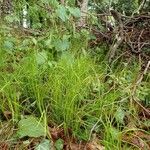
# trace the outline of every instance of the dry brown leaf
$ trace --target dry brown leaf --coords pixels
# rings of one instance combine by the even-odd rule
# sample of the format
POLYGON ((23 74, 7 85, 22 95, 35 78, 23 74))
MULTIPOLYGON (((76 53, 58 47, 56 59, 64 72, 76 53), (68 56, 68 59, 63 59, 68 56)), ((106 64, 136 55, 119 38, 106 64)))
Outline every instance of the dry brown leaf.
POLYGON ((6 119, 8 120, 12 117, 12 113, 9 111, 4 111, 3 113, 6 119))
POLYGON ((104 146, 103 146, 98 143, 93 141, 93 142, 88 143, 85 150, 105 150, 104 146))
POLYGON ((123 135, 122 140, 123 138, 123 141, 131 144, 140 148, 141 149, 150 149, 150 142, 149 144, 150 139, 150 135, 148 135, 141 131, 134 131, 132 134, 128 135, 127 134, 123 135))
POLYGON ((9 150, 9 148, 8 143, 4 142, 1 142, 0 145, 0 150, 9 150))
POLYGON ((61 140, 64 136, 64 130, 60 128, 52 128, 48 129, 50 130, 51 137, 53 141, 55 141, 61 138, 61 140))
POLYGON ((142 138, 146 139, 150 141, 150 134, 147 134, 141 131, 137 131, 135 132, 136 136, 137 136, 141 138, 142 138))
POLYGON ((100 143, 100 140, 97 138, 95 134, 93 134, 92 137, 93 137, 92 141, 86 144, 86 149, 84 150, 105 150, 104 145, 103 147, 100 143))
POLYGON ((58 139, 62 139, 64 143, 64 150, 103 150, 105 149, 104 146, 101 145, 98 138, 97 139, 96 135, 93 135, 93 137, 92 141, 88 142, 87 143, 83 142, 78 143, 76 138, 75 140, 72 136, 72 134, 70 130, 68 130, 69 136, 66 136, 64 130, 65 129, 57 128, 49 128, 49 129, 51 136, 53 142, 55 143, 58 139))
MULTIPOLYGON (((69 145, 69 149, 68 150, 84 150, 85 149, 85 144, 82 143, 81 144, 72 143, 69 145)), ((67 150, 67 149, 66 150, 67 150)))

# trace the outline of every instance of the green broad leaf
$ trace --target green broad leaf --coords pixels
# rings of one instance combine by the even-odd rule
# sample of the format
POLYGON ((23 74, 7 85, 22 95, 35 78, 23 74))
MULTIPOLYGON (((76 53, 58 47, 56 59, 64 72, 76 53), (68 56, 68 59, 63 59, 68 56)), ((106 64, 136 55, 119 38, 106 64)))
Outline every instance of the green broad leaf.
POLYGON ((55 143, 55 146, 56 150, 63 150, 63 147, 64 143, 62 139, 58 139, 55 143))
POLYGON ((115 114, 115 118, 118 123, 124 124, 124 122, 125 112, 120 108, 118 108, 115 114))
POLYGON ((79 8, 75 8, 69 7, 68 9, 71 15, 73 15, 75 17, 79 18, 81 15, 80 9, 79 8))
POLYGON ((6 51, 10 53, 12 53, 14 47, 14 43, 11 41, 5 41, 3 45, 3 46, 5 50, 6 51))
POLYGON ((27 118, 24 118, 19 121, 18 125, 18 129, 17 134, 19 137, 20 138, 22 138, 26 136, 31 137, 38 137, 45 136, 46 134, 45 129, 41 123, 37 120, 38 119, 32 116, 28 116, 27 118))
POLYGON ((50 6, 52 6, 52 8, 54 8, 58 7, 59 3, 58 0, 46 0, 48 1, 50 6))
POLYGON ((48 39, 44 42, 45 46, 51 49, 55 46, 52 44, 52 40, 51 39, 52 38, 48 39))
POLYGON ((50 45, 52 40, 50 39, 49 39, 45 41, 45 45, 48 46, 50 45))
POLYGON ((67 39, 60 40, 60 39, 56 41, 55 40, 54 45, 57 51, 64 51, 68 49, 69 49, 70 43, 67 39))
POLYGON ((35 147, 35 150, 51 150, 52 144, 51 146, 51 142, 47 139, 44 139, 40 144, 35 147))
POLYGON ((38 65, 42 65, 43 64, 48 60, 48 56, 46 51, 41 51, 43 52, 38 52, 36 55, 36 60, 38 65))
POLYGON ((64 22, 68 19, 68 16, 66 8, 63 6, 59 6, 57 10, 56 11, 57 16, 64 22))

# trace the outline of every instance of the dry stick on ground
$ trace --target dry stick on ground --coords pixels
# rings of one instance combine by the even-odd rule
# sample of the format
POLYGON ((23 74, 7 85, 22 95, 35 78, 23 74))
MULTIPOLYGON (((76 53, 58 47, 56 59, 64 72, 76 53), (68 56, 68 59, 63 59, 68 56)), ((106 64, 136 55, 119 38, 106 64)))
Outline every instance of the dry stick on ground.
POLYGON ((141 42, 140 42, 142 35, 144 31, 144 29, 143 29, 140 34, 138 38, 138 52, 141 52, 141 42))
POLYGON ((138 86, 138 84, 139 86, 142 81, 144 76, 147 72, 149 70, 150 64, 150 60, 149 60, 143 72, 140 74, 139 75, 137 78, 137 80, 133 87, 132 93, 131 97, 132 95, 131 102, 132 105, 132 99, 135 103, 136 101, 136 105, 137 104, 146 112, 150 115, 150 111, 143 106, 142 103, 141 105, 139 101, 138 103, 138 100, 135 95, 136 94, 136 90, 138 86))

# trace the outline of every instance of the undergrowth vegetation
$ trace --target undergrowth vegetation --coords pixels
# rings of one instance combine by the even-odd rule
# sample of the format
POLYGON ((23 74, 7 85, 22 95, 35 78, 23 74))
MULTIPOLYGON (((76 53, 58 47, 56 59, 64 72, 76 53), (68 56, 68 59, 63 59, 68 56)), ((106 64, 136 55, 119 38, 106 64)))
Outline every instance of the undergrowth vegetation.
POLYGON ((68 129, 71 129, 72 135, 80 140, 90 140, 94 132, 101 137, 102 142, 107 149, 121 149, 122 145, 122 136, 127 132, 131 132, 137 129, 125 127, 130 121, 137 126, 141 126, 147 122, 140 121, 138 117, 138 105, 136 109, 134 103, 133 96, 140 102, 149 104, 148 99, 149 87, 148 80, 149 76, 146 77, 136 89, 133 95, 134 86, 139 73, 140 67, 137 63, 129 62, 125 62, 111 68, 107 64, 107 62, 103 59, 98 58, 99 62, 97 64, 97 58, 90 55, 90 51, 79 54, 78 55, 73 52, 66 51, 58 56, 58 60, 55 60, 47 49, 42 49, 38 48, 37 44, 32 41, 25 50, 19 49, 20 45, 31 41, 17 39, 19 44, 15 45, 9 41, 3 42, 1 38, 1 51, 0 49, 1 57, 0 88, 1 116, 4 120, 12 118, 14 125, 24 116, 32 115, 39 118, 46 129, 49 124, 52 127, 58 126, 64 129, 66 135, 70 135, 68 129))
MULTIPOLYGON (((150 106, 150 75, 148 71, 144 75, 142 71, 142 66, 133 55, 131 58, 118 57, 110 64, 107 59, 107 54, 109 50, 108 46, 100 44, 95 48, 90 47, 88 43, 93 37, 88 29, 84 28, 79 30, 75 28, 75 23, 72 17, 80 17, 76 15, 79 9, 68 8, 70 20, 64 17, 59 10, 66 8, 61 6, 53 17, 57 18, 50 20, 51 28, 47 27, 47 31, 42 31, 42 34, 36 32, 37 27, 31 32, 8 25, 7 23, 1 22, 0 37, 0 120, 1 124, 0 135, 0 147, 4 148, 21 149, 29 149, 33 147, 38 150, 41 150, 40 146, 48 150, 52 143, 57 150, 61 150, 67 142, 78 144, 94 140, 98 140, 97 144, 102 147, 96 149, 117 150, 138 149, 143 144, 143 149, 148 150, 149 134, 150 123, 148 119, 149 115, 148 109, 150 106), (75 14, 72 13, 76 10, 75 14), (136 141, 133 140, 135 137, 136 141)), ((9 24, 11 20, 7 17, 9 24)))

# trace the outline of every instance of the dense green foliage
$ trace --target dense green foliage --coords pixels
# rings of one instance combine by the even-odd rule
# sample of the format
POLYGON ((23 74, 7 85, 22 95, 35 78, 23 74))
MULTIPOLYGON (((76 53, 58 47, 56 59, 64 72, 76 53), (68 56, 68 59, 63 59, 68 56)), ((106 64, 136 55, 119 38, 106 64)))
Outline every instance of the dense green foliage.
MULTIPOLYGON (((72 135, 79 140, 83 140, 87 141, 92 139, 93 133, 96 133, 104 147, 109 150, 116 149, 114 150, 127 149, 128 145, 122 139, 124 134, 133 132, 136 130, 144 130, 142 126, 149 128, 149 123, 147 119, 139 120, 139 113, 141 113, 141 108, 138 104, 149 109, 150 105, 149 101, 150 97, 150 73, 145 74, 141 82, 137 83, 141 70, 141 66, 134 57, 126 59, 116 58, 111 65, 108 62, 106 56, 109 50, 107 45, 103 44, 93 48, 88 45, 88 41, 95 38, 90 31, 90 27, 94 25, 102 28, 96 16, 98 12, 105 11, 110 7, 114 7, 127 15, 131 15, 140 5, 137 0, 131 1, 123 0, 111 2, 112 1, 91 1, 89 4, 89 15, 87 20, 88 28, 77 27, 81 14, 79 5, 73 0, 68 0, 64 6, 58 0, 51 0, 27 1, 24 0, 20 1, 13 1, 12 8, 13 12, 7 15, 2 15, 0 23, 0 104, 0 121, 8 120, 12 120, 14 125, 17 125, 19 131, 10 136, 20 138, 25 136, 34 137, 43 136, 43 132, 47 130, 48 126, 55 127, 59 126, 65 130, 65 135, 69 135, 68 129, 71 129, 72 135), (28 27, 23 29, 23 19, 26 19, 28 27), (36 135, 36 130, 31 128, 36 125, 40 131, 36 135), (27 15, 23 16, 23 8, 27 11, 27 15), (34 117, 23 119, 29 115, 34 117), (26 132, 28 126, 30 130, 26 132), (42 126, 41 131, 39 128, 42 126), (128 10, 129 5, 131 6, 128 10)), ((131 143, 134 147, 138 147, 135 143, 131 143)), ((143 133, 150 133, 146 129, 143 133)), ((6 140, 10 137, 6 137, 1 140, 6 140)), ((59 146, 63 147, 61 141, 59 146)), ((49 134, 45 135, 50 138, 49 134)), ((145 148, 149 147, 146 144, 145 148)))

